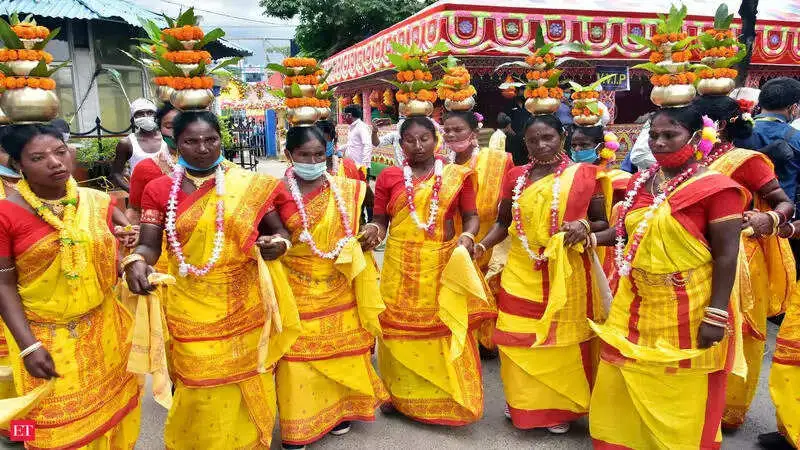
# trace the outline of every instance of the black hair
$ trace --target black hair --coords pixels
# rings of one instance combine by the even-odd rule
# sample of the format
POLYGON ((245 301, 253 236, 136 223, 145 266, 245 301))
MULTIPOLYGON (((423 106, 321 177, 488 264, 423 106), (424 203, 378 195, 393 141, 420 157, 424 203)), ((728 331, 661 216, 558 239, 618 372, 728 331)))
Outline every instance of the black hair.
POLYGON ((500 112, 497 117, 497 121, 498 127, 499 129, 503 129, 510 125, 512 122, 511 118, 504 112, 500 112))
POLYGON ((725 128, 719 131, 723 136, 725 140, 729 142, 736 139, 745 139, 751 136, 753 130, 753 126, 752 122, 742 119, 742 114, 738 103, 734 100, 726 95, 712 96, 703 95, 698 97, 693 101, 692 106, 697 109, 700 114, 707 116, 711 119, 718 122, 725 122, 725 128))
POLYGON ((360 105, 349 105, 344 108, 343 113, 345 114, 349 114, 355 118, 360 119, 364 118, 363 117, 363 110, 360 105))
POLYGON ((469 126, 471 130, 476 131, 479 129, 479 122, 474 112, 470 111, 448 111, 444 116, 444 120, 447 120, 451 118, 459 118, 465 122, 469 126))
POLYGON ((156 112, 155 117, 156 122, 158 125, 160 127, 165 116, 170 112, 177 109, 169 102, 165 102, 156 112))
POLYGON ((321 131, 323 135, 331 137, 332 142, 337 143, 337 137, 336 128, 332 121, 324 120, 320 120, 315 123, 316 127, 321 131))
POLYGON ((800 102, 800 81, 792 78, 784 77, 778 77, 768 81, 761 87, 761 91, 759 97, 759 103, 764 110, 779 110, 787 108, 796 103, 800 102))
POLYGON ((70 130, 69 125, 65 120, 61 118, 57 118, 50 122, 50 125, 62 133, 70 133, 70 130))
POLYGON ((435 136, 437 131, 435 126, 432 120, 425 116, 411 116, 406 119, 401 126, 399 132, 401 138, 412 125, 418 125, 423 127, 427 129, 435 136))
POLYGON ((671 122, 681 125, 692 133, 702 130, 703 126, 702 119, 702 115, 696 108, 691 105, 687 106, 674 108, 660 108, 651 119, 653 122, 659 116, 665 115, 671 122))
POLYGON ((574 135, 577 131, 593 140, 595 143, 595 145, 604 142, 604 128, 599 125, 598 126, 586 127, 582 127, 576 126, 571 128, 569 132, 568 142, 567 146, 570 147, 572 144, 572 139, 574 135))
POLYGON ((214 114, 209 111, 186 111, 184 112, 180 112, 176 117, 173 123, 174 137, 177 141, 190 124, 201 121, 211 125, 221 136, 220 125, 218 119, 215 114, 214 114))
POLYGON ((0 144, 5 152, 9 154, 10 158, 15 161, 19 162, 24 148, 31 140, 40 135, 47 135, 55 138, 63 142, 63 137, 61 131, 48 124, 27 124, 23 125, 11 125, 4 127, 4 133, 0 139, 0 144))
POLYGON ((557 131, 560 135, 564 134, 565 128, 563 124, 557 116, 550 114, 540 114, 538 115, 533 115, 526 123, 523 129, 523 134, 525 134, 529 128, 533 125, 537 123, 541 123, 546 125, 552 128, 557 131))
POLYGON ((309 126, 303 127, 290 127, 286 135, 286 151, 290 153, 312 140, 317 140, 324 148, 326 145, 326 141, 321 131, 316 127, 309 126))

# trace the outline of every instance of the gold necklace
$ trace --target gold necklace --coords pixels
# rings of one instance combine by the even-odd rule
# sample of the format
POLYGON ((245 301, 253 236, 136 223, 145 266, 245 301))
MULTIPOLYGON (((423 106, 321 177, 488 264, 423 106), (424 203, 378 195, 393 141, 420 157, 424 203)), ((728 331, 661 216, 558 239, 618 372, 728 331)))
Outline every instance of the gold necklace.
POLYGON ((56 200, 39 199, 43 206, 47 208, 56 216, 60 218, 63 218, 67 202, 67 198, 66 196, 56 200))
POLYGON ((203 176, 204 177, 199 177, 191 175, 188 171, 184 171, 185 178, 189 180, 193 184, 196 189, 200 189, 205 183, 215 177, 216 173, 214 172, 209 175, 203 176))

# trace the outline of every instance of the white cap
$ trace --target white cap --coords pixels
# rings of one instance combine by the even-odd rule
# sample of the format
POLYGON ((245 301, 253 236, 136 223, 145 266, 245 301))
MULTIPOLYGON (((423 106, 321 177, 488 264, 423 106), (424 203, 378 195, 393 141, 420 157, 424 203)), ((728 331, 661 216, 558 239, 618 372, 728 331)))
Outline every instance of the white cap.
POLYGON ((139 98, 135 100, 130 104, 130 112, 132 117, 136 112, 143 111, 149 111, 156 112, 157 110, 156 105, 151 101, 147 99, 143 98, 139 98))

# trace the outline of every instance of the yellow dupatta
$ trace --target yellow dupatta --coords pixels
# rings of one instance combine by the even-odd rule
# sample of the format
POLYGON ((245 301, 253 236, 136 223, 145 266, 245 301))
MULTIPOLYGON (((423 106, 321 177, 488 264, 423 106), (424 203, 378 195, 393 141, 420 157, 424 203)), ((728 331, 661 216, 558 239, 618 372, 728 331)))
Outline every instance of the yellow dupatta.
MULTIPOLYGON (((547 279, 543 280, 543 271, 534 270, 534 263, 522 245, 516 228, 513 224, 509 229, 509 235, 512 240, 507 263, 502 274, 501 285, 505 291, 513 296, 535 303, 544 302, 542 291, 546 285, 548 302, 540 319, 501 314, 497 326, 498 330, 510 332, 524 332, 536 335, 532 347, 542 346, 550 335, 552 326, 557 316, 567 319, 580 319, 580 323, 575 326, 563 327, 566 331, 560 335, 558 341, 565 343, 582 342, 591 333, 585 323, 586 312, 585 300, 581 303, 574 285, 582 283, 585 278, 582 254, 585 248, 580 243, 568 249, 564 244, 564 232, 559 232, 550 236, 550 219, 554 178, 552 174, 536 181, 524 189, 518 200, 522 214, 523 226, 531 249, 535 252, 541 250, 548 262, 547 279), (579 270, 583 276, 572 275, 579 270)), ((588 206, 589 199, 571 197, 572 187, 581 164, 575 164, 565 169, 559 178, 560 185, 559 198, 559 223, 563 223, 568 208, 573 201, 585 201, 588 206)), ((606 198, 606 210, 609 206, 611 190, 610 181, 599 171, 596 177, 606 198)), ((593 280, 584 290, 590 292, 593 298, 600 298, 596 284, 593 280)), ((592 196, 591 191, 582 195, 592 196)))
MULTIPOLYGON (((410 211, 406 202, 398 200, 394 205, 390 205, 391 220, 384 267, 381 279, 381 290, 387 309, 382 318, 383 329, 395 334, 407 334, 417 330, 434 330, 442 324, 449 330, 452 336, 449 358, 454 358, 461 354, 465 342, 470 313, 484 309, 491 310, 479 273, 474 262, 460 252, 455 252, 456 240, 444 241, 445 215, 471 171, 467 168, 449 163, 443 167, 442 183, 439 195, 439 208, 434 233, 430 235, 419 229, 410 217, 410 211)), ((434 176, 416 186, 414 200, 416 209, 422 220, 426 218, 433 192, 434 176)))
MULTIPOLYGON (((715 183, 708 177, 720 175, 710 170, 686 182, 673 192, 670 197, 655 210, 632 263, 633 273, 621 279, 608 320, 602 325, 590 321, 590 325, 601 339, 615 348, 624 356, 633 360, 638 366, 663 372, 665 365, 677 367, 679 361, 692 360, 691 369, 711 372, 725 368, 729 345, 734 345, 733 373, 745 377, 747 370, 742 343, 738 269, 731 296, 729 308, 734 322, 731 337, 719 345, 706 349, 697 349, 697 332, 711 295, 712 256, 709 248, 685 229, 673 215, 669 200, 698 183, 715 183), (630 328, 630 310, 633 302, 639 302, 635 329, 630 328), (680 316, 686 314, 689 319, 682 338, 680 316), (679 348, 681 340, 688 341, 688 348, 679 348), (681 312, 677 303, 685 303, 685 311, 681 312), (637 336, 637 343, 630 341, 632 333, 637 336)), ((626 227, 630 237, 648 213, 650 208, 641 208, 629 212, 626 218, 626 227)), ((740 254, 739 265, 743 261, 740 254)))
MULTIPOLYGON (((478 152, 475 170, 477 185, 475 190, 476 194, 476 205, 480 223, 480 230, 476 238, 476 242, 482 240, 488 233, 496 221, 504 177, 510 156, 507 152, 485 148, 478 152)), ((487 252, 479 263, 479 267, 485 267, 491 258, 491 252, 487 252)))

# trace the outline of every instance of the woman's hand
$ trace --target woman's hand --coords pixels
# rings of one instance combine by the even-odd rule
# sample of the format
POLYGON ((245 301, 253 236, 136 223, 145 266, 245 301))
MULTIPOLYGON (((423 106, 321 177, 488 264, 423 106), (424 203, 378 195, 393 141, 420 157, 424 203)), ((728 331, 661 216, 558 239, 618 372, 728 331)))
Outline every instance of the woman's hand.
POLYGON ((485 245, 482 243, 477 243, 474 245, 473 254, 473 259, 475 260, 479 260, 484 257, 487 251, 485 245))
POLYGON ((700 325, 698 335, 698 347, 702 349, 708 348, 721 341, 725 335, 725 328, 715 326, 702 322, 700 325))
POLYGON ((456 243, 460 246, 463 246, 467 250, 471 257, 474 257, 474 252, 475 244, 473 239, 469 236, 465 235, 461 235, 456 243))
POLYGON ((362 250, 366 251, 370 251, 376 247, 381 243, 382 239, 379 226, 375 224, 368 224, 368 226, 365 226, 359 240, 361 244, 362 250))
POLYGON ((138 243, 139 239, 139 225, 135 226, 127 226, 129 227, 116 226, 114 230, 114 234, 117 239, 123 246, 127 248, 131 248, 135 247, 138 243))
POLYGON ((41 347, 32 353, 26 356, 23 360, 26 369, 30 375, 36 378, 48 379, 61 376, 56 372, 54 362, 48 351, 45 348, 41 347))
POLYGON ((755 210, 744 212, 743 228, 752 227, 754 231, 754 237, 771 235, 774 227, 773 218, 767 214, 755 210))
POLYGON ((565 245, 568 247, 572 246, 576 244, 585 242, 588 236, 588 232, 585 225, 579 221, 574 221, 572 222, 568 222, 563 224, 560 230, 561 231, 565 232, 565 245))
POLYGON ((129 290, 135 294, 140 295, 147 295, 156 288, 148 282, 148 277, 154 270, 144 261, 134 261, 124 268, 125 276, 129 290))
POLYGON ((271 261, 276 260, 286 253, 288 249, 287 245, 283 240, 279 239, 282 236, 276 235, 271 236, 260 236, 255 243, 260 249, 261 254, 264 260, 271 261))

